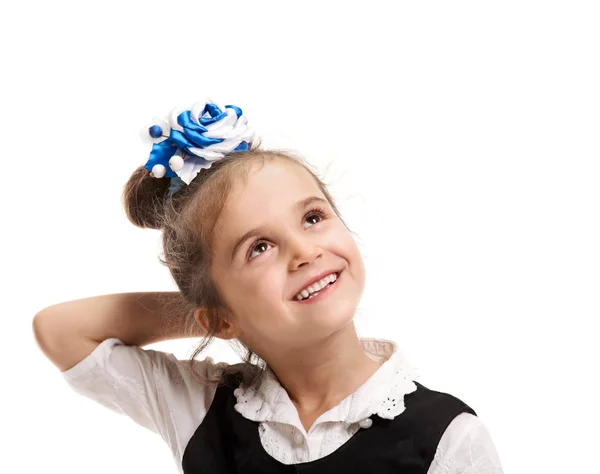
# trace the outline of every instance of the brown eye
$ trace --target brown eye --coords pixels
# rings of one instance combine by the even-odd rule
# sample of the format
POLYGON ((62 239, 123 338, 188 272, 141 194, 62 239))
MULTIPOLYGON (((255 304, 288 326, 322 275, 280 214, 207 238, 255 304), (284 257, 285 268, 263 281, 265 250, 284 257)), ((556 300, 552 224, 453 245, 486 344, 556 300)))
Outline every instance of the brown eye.
POLYGON ((316 214, 312 214, 306 219, 314 219, 317 221, 312 223, 315 224, 321 221, 322 219, 320 215, 316 214))
MULTIPOLYGON (((269 243, 263 240, 259 240, 251 247, 251 251, 249 256, 249 260, 250 260, 255 257, 252 256, 252 255, 256 249, 260 248, 264 248, 271 244, 267 244, 269 243)), ((266 251, 267 249, 263 250, 266 251)), ((262 253, 261 251, 259 254, 262 253)))
POLYGON ((312 223, 314 224, 318 224, 316 223, 320 222, 325 219, 326 215, 324 211, 320 208, 315 208, 310 211, 306 214, 305 219, 307 220, 312 218, 312 219, 316 218, 318 220, 315 222, 312 223))

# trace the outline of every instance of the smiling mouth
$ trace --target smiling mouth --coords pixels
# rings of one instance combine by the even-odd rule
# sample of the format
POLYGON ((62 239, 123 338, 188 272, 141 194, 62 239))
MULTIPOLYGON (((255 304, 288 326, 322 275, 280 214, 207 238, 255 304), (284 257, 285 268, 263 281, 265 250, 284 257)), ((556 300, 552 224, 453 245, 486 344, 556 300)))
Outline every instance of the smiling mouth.
POLYGON ((320 290, 312 293, 306 298, 300 299, 293 298, 292 301, 300 303, 306 302, 318 297, 322 294, 327 294, 331 289, 333 287, 337 284, 340 278, 342 271, 335 273, 336 277, 335 281, 328 284, 320 290))

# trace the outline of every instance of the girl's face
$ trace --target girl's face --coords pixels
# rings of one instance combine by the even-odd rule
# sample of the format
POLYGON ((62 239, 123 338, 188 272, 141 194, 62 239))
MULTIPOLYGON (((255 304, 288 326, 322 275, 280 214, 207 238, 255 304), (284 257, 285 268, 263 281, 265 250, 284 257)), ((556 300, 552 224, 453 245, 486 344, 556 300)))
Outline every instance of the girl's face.
POLYGON ((215 228, 214 257, 212 273, 215 283, 233 313, 233 337, 237 337, 263 358, 292 348, 301 349, 327 337, 351 323, 364 288, 365 268, 354 239, 334 212, 309 173, 302 166, 278 160, 253 169, 246 184, 240 181, 234 187, 215 228), (311 303, 296 302, 295 296, 318 276, 338 272, 338 281, 311 303))

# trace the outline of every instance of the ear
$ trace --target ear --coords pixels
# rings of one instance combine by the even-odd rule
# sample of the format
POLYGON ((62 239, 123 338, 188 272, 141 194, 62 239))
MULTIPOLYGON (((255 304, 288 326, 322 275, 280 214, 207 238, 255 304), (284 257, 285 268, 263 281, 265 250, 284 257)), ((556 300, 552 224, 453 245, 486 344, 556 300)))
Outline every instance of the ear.
POLYGON ((194 309, 193 314, 195 320, 205 333, 207 333, 207 326, 208 328, 207 322, 206 315, 204 311, 204 308, 198 307, 194 309))
MULTIPOLYGON (((221 319, 221 326, 215 335, 218 338, 226 340, 238 337, 240 333, 239 329, 235 323, 232 316, 228 311, 226 320, 221 319)), ((194 318, 201 327, 205 335, 208 331, 208 319, 205 308, 199 307, 194 309, 194 318)))

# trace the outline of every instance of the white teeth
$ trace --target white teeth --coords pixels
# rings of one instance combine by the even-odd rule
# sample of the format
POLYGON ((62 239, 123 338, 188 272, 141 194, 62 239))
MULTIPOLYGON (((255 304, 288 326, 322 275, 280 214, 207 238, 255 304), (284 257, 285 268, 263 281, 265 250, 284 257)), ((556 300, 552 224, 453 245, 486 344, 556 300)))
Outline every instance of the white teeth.
POLYGON ((324 278, 318 282, 313 284, 300 292, 300 293, 296 295, 295 299, 298 300, 306 299, 309 295, 322 289, 330 283, 336 281, 337 277, 336 273, 332 273, 324 278))

